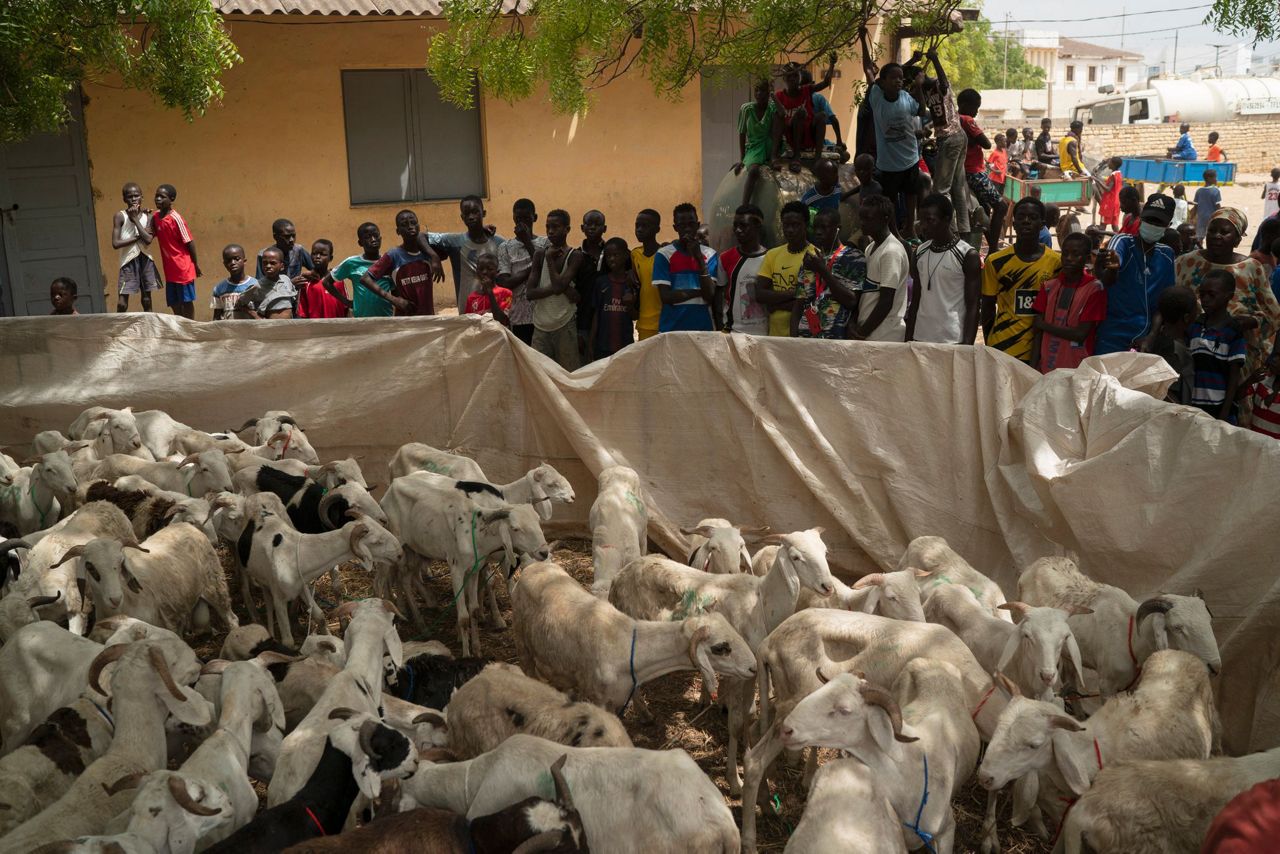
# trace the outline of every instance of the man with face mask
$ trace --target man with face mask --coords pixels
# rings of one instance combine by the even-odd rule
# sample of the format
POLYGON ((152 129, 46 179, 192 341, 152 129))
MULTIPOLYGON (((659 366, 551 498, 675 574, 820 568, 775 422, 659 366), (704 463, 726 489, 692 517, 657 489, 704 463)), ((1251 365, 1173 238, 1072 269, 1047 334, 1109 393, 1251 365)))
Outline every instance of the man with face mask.
POLYGON ((1108 247, 1099 251, 1095 266, 1095 275, 1107 289, 1107 314, 1097 331, 1096 354, 1128 351, 1150 333, 1160 293, 1174 284, 1174 252, 1160 242, 1173 217, 1176 202, 1166 194, 1155 194, 1149 198, 1141 211, 1138 235, 1120 234, 1113 238, 1108 247))

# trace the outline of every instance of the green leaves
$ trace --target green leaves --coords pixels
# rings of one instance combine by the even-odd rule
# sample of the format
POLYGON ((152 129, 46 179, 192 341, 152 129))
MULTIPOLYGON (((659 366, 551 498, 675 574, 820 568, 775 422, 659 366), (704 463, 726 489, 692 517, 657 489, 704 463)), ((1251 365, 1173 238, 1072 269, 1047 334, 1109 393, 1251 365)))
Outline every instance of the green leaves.
POLYGON ((151 92, 168 107, 181 109, 188 119, 203 112, 224 95, 219 79, 222 72, 241 60, 210 0, 18 0, 0 4, 0 141, 20 140, 36 132, 57 132, 69 117, 65 100, 79 82, 117 75, 126 86, 151 92))
POLYGON ((908 14, 920 20, 942 20, 955 0, 915 0, 908 6, 888 0, 582 0, 531 0, 527 15, 501 16, 499 0, 449 0, 442 11, 450 27, 432 38, 426 67, 448 100, 469 106, 476 78, 487 93, 511 101, 530 97, 540 84, 547 87, 552 105, 560 112, 578 112, 588 107, 592 91, 624 74, 643 74, 660 96, 677 97, 703 73, 741 79, 768 73, 773 65, 792 59, 816 59, 823 66, 828 52, 859 57, 858 36, 876 16, 895 21, 908 14))
POLYGON ((979 90, 1004 88, 1015 89, 1039 89, 1045 86, 1044 71, 1026 60, 1023 49, 1013 37, 1007 43, 1002 32, 994 32, 990 21, 980 18, 969 24, 959 33, 948 36, 940 44, 938 52, 950 81, 957 91, 967 87, 979 90))
POLYGON ((1270 41, 1280 38, 1280 18, 1277 14, 1277 6, 1274 0, 1216 0, 1205 22, 1218 31, 1251 38, 1255 43, 1261 41, 1270 41))

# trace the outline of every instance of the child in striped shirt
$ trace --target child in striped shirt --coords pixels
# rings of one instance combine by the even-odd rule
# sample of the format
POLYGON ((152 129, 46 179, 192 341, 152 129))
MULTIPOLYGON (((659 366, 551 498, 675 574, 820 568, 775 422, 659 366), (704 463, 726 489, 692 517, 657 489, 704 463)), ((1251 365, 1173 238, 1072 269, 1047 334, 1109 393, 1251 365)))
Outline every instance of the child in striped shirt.
POLYGON ((1246 342, 1243 334, 1227 309, 1235 290, 1234 276, 1226 270, 1215 269, 1205 275, 1199 289, 1199 298, 1204 314, 1188 329, 1189 347, 1194 365, 1194 378, 1191 404, 1218 419, 1234 423, 1236 416, 1236 400, 1241 381, 1241 371, 1246 359, 1246 342))
POLYGON ((1280 439, 1280 357, 1280 348, 1272 352, 1265 365, 1247 379, 1241 397, 1249 403, 1246 408, 1250 413, 1250 421, 1248 425, 1252 430, 1275 439, 1280 439))

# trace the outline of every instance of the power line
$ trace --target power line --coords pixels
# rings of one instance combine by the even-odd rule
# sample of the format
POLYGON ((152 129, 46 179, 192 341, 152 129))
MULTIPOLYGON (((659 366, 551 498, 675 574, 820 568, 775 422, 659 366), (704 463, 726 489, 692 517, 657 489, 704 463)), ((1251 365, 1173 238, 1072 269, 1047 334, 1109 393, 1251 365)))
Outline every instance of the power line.
MULTIPOLYGON (((1009 23, 1019 24, 1034 23, 1078 23, 1080 18, 1071 18, 1069 19, 1010 19, 1009 23)), ((1139 15, 1148 15, 1152 12, 1136 12, 1132 13, 1124 12, 1119 14, 1091 17, 1090 21, 1116 19, 1139 15)), ((1201 4, 1199 5, 1160 10, 1160 14, 1183 11, 1204 10, 1212 8, 1212 4, 1201 4)))
MULTIPOLYGON (((1173 32, 1183 30, 1200 28, 1203 24, 1197 23, 1188 25, 1143 31, 1131 32, 1126 33, 1124 37, 1173 32)), ((1080 40, 1115 38, 1120 38, 1120 33, 1073 35, 1064 34, 1059 34, 1061 37, 1080 40)))

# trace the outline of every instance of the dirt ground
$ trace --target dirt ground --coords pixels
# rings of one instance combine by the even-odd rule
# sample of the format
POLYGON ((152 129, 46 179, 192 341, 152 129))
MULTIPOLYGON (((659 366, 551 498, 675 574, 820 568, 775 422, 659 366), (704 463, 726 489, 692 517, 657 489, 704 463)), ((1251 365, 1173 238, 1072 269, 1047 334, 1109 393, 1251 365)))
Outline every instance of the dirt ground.
MULTIPOLYGON (((720 788, 741 826, 741 800, 729 796, 724 771, 724 755, 727 742, 726 716, 717 708, 699 706, 701 679, 695 672, 674 673, 648 684, 646 695, 655 720, 647 725, 630 712, 623 720, 635 746, 653 749, 683 748, 720 788)), ((800 769, 781 765, 782 771, 771 780, 775 808, 757 819, 758 841, 760 851, 781 851, 803 812, 804 800, 800 769)), ((408 624, 401 627, 403 640, 439 640, 460 654, 446 565, 438 562, 431 564, 429 586, 442 606, 423 610, 429 631, 424 634, 408 624)), ((954 800, 958 827, 956 852, 976 852, 978 835, 985 806, 985 791, 971 783, 954 800)), ((589 542, 569 539, 556 550, 553 557, 582 583, 590 584, 592 573, 589 542)), ((1050 849, 1034 837, 1011 828, 1008 822, 1008 798, 1002 802, 1001 840, 1004 853, 1036 854, 1050 849)), ((517 663, 511 632, 482 629, 483 654, 496 660, 517 663)), ((370 596, 369 576, 359 569, 341 571, 348 599, 370 596)), ((326 576, 317 583, 316 596, 323 606, 338 604, 326 576)), ((219 634, 196 648, 201 657, 215 657, 223 639, 219 634)), ((499 581, 499 601, 509 624, 511 617, 509 602, 499 581)), ((827 761, 836 755, 834 751, 820 751, 820 761, 827 761)), ((298 625, 294 636, 300 639, 305 629, 298 625)), ((339 631, 336 622, 330 625, 331 632, 339 631)), ((237 605, 237 613, 244 619, 243 608, 237 605)))

